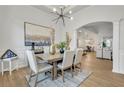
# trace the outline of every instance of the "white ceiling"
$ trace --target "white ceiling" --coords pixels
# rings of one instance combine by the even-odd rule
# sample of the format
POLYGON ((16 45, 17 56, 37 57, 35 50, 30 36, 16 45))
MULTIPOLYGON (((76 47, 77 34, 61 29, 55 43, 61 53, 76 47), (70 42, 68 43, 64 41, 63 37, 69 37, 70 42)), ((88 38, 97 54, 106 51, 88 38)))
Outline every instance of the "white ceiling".
POLYGON ((59 13, 60 11, 60 7, 66 7, 64 11, 65 14, 67 14, 71 9, 72 13, 73 14, 81 10, 82 9, 84 9, 90 6, 88 5, 34 5, 33 7, 37 8, 38 9, 47 13, 49 13, 54 9, 52 8, 56 8, 59 13))

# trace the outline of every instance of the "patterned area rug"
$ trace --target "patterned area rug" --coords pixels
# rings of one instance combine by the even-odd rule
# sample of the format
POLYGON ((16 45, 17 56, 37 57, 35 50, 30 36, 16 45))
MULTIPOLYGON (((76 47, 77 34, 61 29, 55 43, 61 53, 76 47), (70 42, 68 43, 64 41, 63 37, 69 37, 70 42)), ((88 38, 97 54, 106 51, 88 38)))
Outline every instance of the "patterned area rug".
MULTIPOLYGON (((80 86, 81 83, 89 77, 92 73, 93 72, 86 71, 78 72, 80 71, 72 73, 75 75, 72 77, 70 72, 66 71, 65 70, 65 75, 64 76, 65 82, 62 81, 62 77, 61 76, 57 77, 57 79, 56 80, 52 80, 50 76, 51 75, 45 75, 44 73, 40 74, 39 73, 38 80, 38 81, 42 80, 44 81, 39 82, 37 85, 37 87, 76 87, 80 86)), ((29 84, 32 88, 34 86, 34 82, 36 78, 34 77, 32 77, 31 82, 29 84)), ((27 81, 29 78, 29 76, 26 76, 27 81)))

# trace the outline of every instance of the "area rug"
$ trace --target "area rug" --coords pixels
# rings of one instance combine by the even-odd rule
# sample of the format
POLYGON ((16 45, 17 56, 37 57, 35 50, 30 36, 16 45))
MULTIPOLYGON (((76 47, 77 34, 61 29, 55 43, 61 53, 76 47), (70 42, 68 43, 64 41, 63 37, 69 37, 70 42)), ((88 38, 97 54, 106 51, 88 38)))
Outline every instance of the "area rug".
MULTIPOLYGON (((77 73, 77 71, 73 73, 75 75, 72 77, 70 72, 66 71, 65 70, 65 75, 64 76, 65 82, 62 81, 62 77, 61 76, 57 77, 57 79, 56 80, 52 80, 50 76, 51 75, 45 75, 44 73, 40 74, 39 73, 38 80, 38 81, 42 80, 44 81, 42 81, 37 84, 37 87, 76 87, 80 86, 81 83, 89 77, 92 73, 93 72, 88 71, 84 70, 86 71, 79 72, 79 70, 77 73)), ((31 88, 32 87, 34 86, 36 77, 32 77, 32 78, 29 84, 31 88)), ((29 76, 26 76, 27 81, 29 78, 29 76)))

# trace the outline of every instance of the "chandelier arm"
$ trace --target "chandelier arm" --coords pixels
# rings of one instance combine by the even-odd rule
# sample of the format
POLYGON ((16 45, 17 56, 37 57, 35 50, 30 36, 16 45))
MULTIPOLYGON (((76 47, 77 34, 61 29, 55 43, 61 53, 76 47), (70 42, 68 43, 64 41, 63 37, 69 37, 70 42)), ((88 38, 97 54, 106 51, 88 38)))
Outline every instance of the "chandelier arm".
POLYGON ((63 25, 65 26, 65 23, 64 16, 62 16, 63 25))
POLYGON ((49 12, 57 15, 60 15, 57 11, 55 12, 49 12))
POLYGON ((70 19, 72 17, 64 15, 63 16, 70 19))
POLYGON ((61 8, 61 15, 63 15, 63 8, 61 8))
POLYGON ((54 21, 58 19, 59 17, 56 18, 51 21, 54 21))
POLYGON ((58 15, 60 15, 59 12, 56 11, 55 13, 58 15))
POLYGON ((59 16, 56 22, 56 25, 61 17, 59 16))

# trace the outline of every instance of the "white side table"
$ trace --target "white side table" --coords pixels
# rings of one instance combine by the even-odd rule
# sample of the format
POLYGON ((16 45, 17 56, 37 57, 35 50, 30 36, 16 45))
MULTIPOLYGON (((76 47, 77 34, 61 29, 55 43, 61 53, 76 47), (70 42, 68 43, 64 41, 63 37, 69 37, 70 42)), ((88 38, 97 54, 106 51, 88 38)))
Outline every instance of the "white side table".
POLYGON ((17 57, 11 57, 13 58, 2 59, 1 61, 1 65, 2 77, 4 75, 4 71, 9 71, 10 76, 12 72, 12 71, 16 69, 18 70, 18 61, 17 61, 13 64, 11 63, 15 62, 13 61, 17 59, 17 57), (8 67, 4 67, 6 63, 7 65, 8 63, 8 67))

